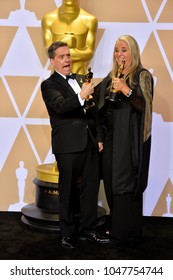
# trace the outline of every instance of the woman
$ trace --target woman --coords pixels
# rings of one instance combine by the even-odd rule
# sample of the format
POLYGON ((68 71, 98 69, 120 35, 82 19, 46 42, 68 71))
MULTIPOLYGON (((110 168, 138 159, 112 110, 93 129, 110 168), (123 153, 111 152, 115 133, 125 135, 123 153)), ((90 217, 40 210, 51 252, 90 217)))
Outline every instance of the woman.
POLYGON ((102 151, 102 173, 106 195, 111 215, 110 234, 112 242, 117 248, 128 245, 132 246, 140 243, 142 239, 142 194, 147 186, 151 140, 152 103, 153 93, 153 79, 151 73, 141 65, 140 52, 138 44, 132 36, 124 35, 119 38, 115 45, 113 56, 113 69, 95 88, 95 95, 98 105, 99 119, 100 123, 99 138, 99 150, 102 151))

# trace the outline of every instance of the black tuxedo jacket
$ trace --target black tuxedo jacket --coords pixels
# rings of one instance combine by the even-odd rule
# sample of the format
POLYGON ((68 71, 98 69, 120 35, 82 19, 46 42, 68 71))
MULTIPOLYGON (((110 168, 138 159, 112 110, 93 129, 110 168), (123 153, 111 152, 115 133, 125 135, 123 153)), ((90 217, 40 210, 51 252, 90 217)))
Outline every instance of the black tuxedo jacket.
MULTIPOLYGON (((72 153, 81 151, 85 149, 87 145, 88 137, 88 132, 91 136, 92 140, 97 148, 97 137, 95 119, 95 107, 92 108, 84 112, 83 108, 79 102, 77 94, 73 90, 66 80, 60 75, 55 71, 50 77, 42 82, 41 86, 42 96, 46 106, 50 118, 50 122, 52 130, 52 151, 54 154, 59 153, 72 153)), ((76 74, 76 79, 80 86, 81 86, 84 81, 84 76, 82 75, 76 74)))

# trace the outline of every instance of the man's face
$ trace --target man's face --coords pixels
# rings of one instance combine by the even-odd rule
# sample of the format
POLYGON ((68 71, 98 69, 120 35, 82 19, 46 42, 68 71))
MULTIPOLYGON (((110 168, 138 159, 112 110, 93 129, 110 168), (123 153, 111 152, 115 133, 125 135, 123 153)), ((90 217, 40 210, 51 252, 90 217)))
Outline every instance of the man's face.
POLYGON ((55 56, 52 60, 51 58, 50 61, 55 70, 60 73, 66 76, 70 74, 72 69, 72 62, 70 54, 70 51, 68 47, 66 46, 62 46, 64 47, 59 47, 55 52, 55 56))

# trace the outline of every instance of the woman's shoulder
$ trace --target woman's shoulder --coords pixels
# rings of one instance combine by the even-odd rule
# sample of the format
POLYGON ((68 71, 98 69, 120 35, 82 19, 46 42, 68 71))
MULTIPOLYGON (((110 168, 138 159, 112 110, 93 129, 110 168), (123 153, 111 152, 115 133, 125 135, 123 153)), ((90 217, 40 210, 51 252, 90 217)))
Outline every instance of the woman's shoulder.
POLYGON ((142 78, 146 77, 150 77, 152 80, 153 76, 149 69, 148 69, 144 67, 138 67, 135 72, 134 74, 134 78, 135 80, 139 80, 141 76, 142 78))
POLYGON ((148 69, 144 67, 137 67, 135 73, 135 75, 139 74, 138 75, 142 72, 149 73, 147 74, 152 75, 149 69, 148 69))

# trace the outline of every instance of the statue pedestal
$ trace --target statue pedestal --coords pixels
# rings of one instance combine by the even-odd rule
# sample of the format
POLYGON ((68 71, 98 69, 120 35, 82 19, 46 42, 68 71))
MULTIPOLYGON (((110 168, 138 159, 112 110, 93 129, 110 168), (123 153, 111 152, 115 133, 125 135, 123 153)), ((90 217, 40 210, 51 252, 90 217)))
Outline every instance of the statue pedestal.
MULTIPOLYGON (((36 192, 35 203, 30 204, 26 205, 21 209, 22 215, 21 219, 23 223, 29 227, 44 230, 50 231, 54 231, 58 232, 60 230, 59 225, 59 199, 58 176, 58 172, 57 168, 55 164, 44 164, 37 167, 36 172, 37 170, 37 177, 33 181, 36 187, 36 192)), ((97 226, 102 226, 105 222, 106 214, 106 210, 102 207, 98 206, 97 219, 97 226)), ((76 210, 76 219, 79 219, 80 215, 80 210, 78 207, 76 210)))

